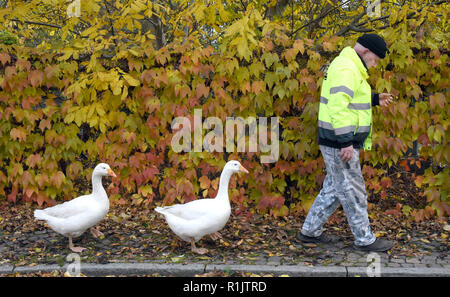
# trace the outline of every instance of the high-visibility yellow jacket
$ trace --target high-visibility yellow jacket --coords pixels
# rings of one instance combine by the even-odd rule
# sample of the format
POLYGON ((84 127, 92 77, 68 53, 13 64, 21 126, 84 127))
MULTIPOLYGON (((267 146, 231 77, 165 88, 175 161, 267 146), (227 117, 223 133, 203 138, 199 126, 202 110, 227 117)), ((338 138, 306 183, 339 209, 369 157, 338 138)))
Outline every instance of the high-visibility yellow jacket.
POLYGON ((371 136, 372 130, 371 126, 372 118, 371 112, 372 102, 371 88, 367 81, 368 76, 367 69, 354 49, 350 47, 346 47, 341 51, 340 55, 333 60, 329 66, 322 85, 319 110, 318 125, 319 144, 337 148, 347 147, 352 145, 356 148, 364 147, 365 150, 370 150, 372 142, 371 136))

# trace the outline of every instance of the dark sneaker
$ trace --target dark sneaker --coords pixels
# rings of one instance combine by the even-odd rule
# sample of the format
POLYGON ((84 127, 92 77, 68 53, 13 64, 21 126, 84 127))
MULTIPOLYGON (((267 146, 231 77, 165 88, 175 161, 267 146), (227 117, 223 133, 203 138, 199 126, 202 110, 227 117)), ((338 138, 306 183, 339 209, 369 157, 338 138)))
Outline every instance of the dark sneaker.
POLYGON ((390 241, 382 239, 377 238, 375 242, 369 245, 365 246, 358 246, 354 245, 354 248, 361 251, 374 252, 382 252, 387 251, 393 247, 394 243, 393 241, 390 241))
POLYGON ((333 243, 339 241, 340 239, 338 236, 328 235, 324 233, 317 237, 312 237, 301 234, 303 233, 298 233, 297 238, 298 239, 304 243, 333 243))

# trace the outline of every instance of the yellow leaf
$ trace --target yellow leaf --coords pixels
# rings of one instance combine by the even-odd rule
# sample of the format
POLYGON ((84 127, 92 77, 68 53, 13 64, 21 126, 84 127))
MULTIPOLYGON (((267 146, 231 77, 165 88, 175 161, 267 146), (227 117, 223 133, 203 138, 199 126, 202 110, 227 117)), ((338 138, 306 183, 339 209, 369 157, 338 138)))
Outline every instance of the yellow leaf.
POLYGON ((128 95, 128 88, 125 86, 123 86, 122 97, 121 95, 121 100, 125 100, 125 99, 128 95))
POLYGON ((97 112, 98 115, 102 117, 103 116, 106 114, 105 110, 104 110, 102 105, 99 103, 98 102, 95 106, 95 108, 97 112))
POLYGON ((426 239, 423 238, 419 240, 427 244, 430 244, 430 241, 426 239))
POLYGON ((61 51, 65 54, 64 55, 58 58, 58 61, 63 61, 67 60, 72 56, 73 52, 74 52, 72 48, 68 48, 61 51))
POLYGON ((374 233, 376 237, 382 237, 386 235, 386 232, 382 231, 378 231, 380 232, 376 232, 374 233))
POLYGON ((130 86, 138 86, 140 85, 140 81, 134 78, 130 75, 129 74, 125 74, 123 75, 125 79, 130 86))
POLYGON ((211 258, 212 257, 205 256, 202 256, 198 257, 198 259, 203 260, 210 260, 211 258))
POLYGON ((128 49, 128 50, 131 54, 135 56, 139 56, 139 54, 136 50, 132 49, 128 49))
POLYGON ((122 90, 123 82, 124 81, 120 80, 116 82, 111 82, 110 85, 112 91, 115 96, 120 95, 122 90))

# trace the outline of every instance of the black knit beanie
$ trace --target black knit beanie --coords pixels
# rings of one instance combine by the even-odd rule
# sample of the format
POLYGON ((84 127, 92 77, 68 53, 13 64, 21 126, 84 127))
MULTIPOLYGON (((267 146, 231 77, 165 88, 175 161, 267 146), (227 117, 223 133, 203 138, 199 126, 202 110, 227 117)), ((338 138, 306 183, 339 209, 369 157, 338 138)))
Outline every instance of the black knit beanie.
POLYGON ((376 34, 365 34, 363 35, 357 39, 357 42, 368 49, 382 59, 385 58, 387 50, 386 44, 383 38, 376 34))

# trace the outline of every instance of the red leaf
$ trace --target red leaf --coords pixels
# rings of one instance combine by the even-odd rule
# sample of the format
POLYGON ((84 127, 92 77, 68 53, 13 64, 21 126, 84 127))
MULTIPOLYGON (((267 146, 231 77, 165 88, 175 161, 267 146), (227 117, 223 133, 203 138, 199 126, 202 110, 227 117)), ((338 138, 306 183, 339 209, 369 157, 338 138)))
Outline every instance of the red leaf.
POLYGON ((41 189, 43 186, 43 185, 49 182, 48 176, 44 174, 40 174, 40 173, 36 175, 35 179, 41 189))
POLYGON ((399 217, 403 214, 396 209, 389 209, 385 211, 385 214, 388 215, 392 215, 396 217, 399 217))
POLYGON ((209 188, 211 183, 210 179, 206 176, 203 176, 199 178, 200 186, 200 188, 205 189, 209 188))
POLYGON ((22 127, 17 127, 19 128, 15 128, 11 129, 10 134, 11 137, 16 140, 19 140, 19 142, 26 140, 26 132, 24 128, 22 127))
POLYGON ((154 166, 153 166, 146 168, 142 173, 146 181, 152 180, 155 175, 158 174, 159 174, 159 169, 154 166))
POLYGON ((422 209, 420 210, 413 210, 412 215, 413 216, 416 223, 420 222, 424 220, 424 210, 422 209))
POLYGON ((11 61, 10 57, 11 58, 9 54, 5 52, 1 52, 3 53, 0 53, 0 61, 4 67, 5 65, 5 64, 10 62, 11 61))
POLYGON ((29 82, 30 82, 33 87, 35 87, 42 84, 43 80, 43 72, 42 72, 38 70, 32 70, 28 75, 29 82))
POLYGON ((430 142, 426 133, 423 134, 418 137, 418 142, 424 146, 426 146, 432 143, 430 142))
POLYGON ((77 178, 80 175, 83 170, 83 165, 79 162, 72 162, 67 168, 66 172, 68 177, 72 179, 73 180, 77 178))
POLYGON ((24 187, 23 192, 23 196, 26 202, 27 201, 32 201, 32 196, 35 191, 33 188, 29 188, 25 189, 24 187))
POLYGON ((56 186, 58 188, 60 188, 65 178, 64 173, 60 171, 56 171, 51 177, 52 184, 56 186))
POLYGON ((135 155, 131 156, 129 159, 130 168, 131 167, 139 168, 141 167, 141 163, 146 159, 145 154, 141 153, 135 153, 135 155))
POLYGON ((383 188, 384 189, 388 187, 391 187, 392 185, 392 180, 388 177, 383 177, 380 182, 383 188))
POLYGON ((445 96, 441 93, 437 93, 435 94, 430 96, 430 104, 433 110, 436 106, 437 105, 442 109, 444 109, 445 104, 446 100, 445 96))
POLYGON ((162 205, 171 205, 175 200, 177 196, 177 192, 176 189, 172 188, 170 189, 169 189, 164 198, 162 205))
POLYGON ((279 195, 273 196, 267 195, 269 196, 262 196, 259 200, 257 204, 257 208, 261 210, 266 210, 266 209, 274 207, 278 209, 283 205, 285 200, 284 197, 283 197, 279 195))
POLYGON ((22 185, 25 190, 26 187, 27 189, 29 185, 33 183, 34 180, 32 176, 29 171, 24 171, 21 177, 22 185))
POLYGON ((425 177, 423 176, 417 176, 414 181, 414 182, 416 185, 416 186, 420 188, 422 185, 423 181, 425 177))
POLYGON ((46 129, 44 128, 51 129, 51 123, 50 119, 44 119, 40 121, 39 128, 40 128, 42 132, 43 131, 46 129))
POLYGON ((42 206, 43 203, 49 199, 45 196, 46 195, 42 193, 38 193, 36 197, 36 201, 39 206, 42 206))
POLYGON ((196 87, 196 97, 199 98, 202 96, 206 98, 208 98, 209 94, 210 88, 208 87, 203 83, 198 83, 196 87))
POLYGON ((408 164, 408 160, 406 159, 403 160, 399 162, 401 163, 399 163, 406 171, 410 171, 410 168, 408 164))
POLYGON ((31 154, 26 161, 26 164, 30 167, 34 167, 37 165, 35 164, 40 164, 42 159, 41 155, 37 154, 31 154))
POLYGON ((263 90, 267 89, 266 88, 266 85, 264 81, 254 81, 251 88, 253 93, 258 94, 263 90))
POLYGON ((13 186, 12 189, 11 193, 8 196, 8 201, 10 201, 14 203, 16 203, 17 196, 18 192, 18 188, 15 186, 13 186))
POLYGON ((283 160, 279 160, 276 164, 276 166, 280 169, 281 173, 286 173, 284 172, 292 173, 292 171, 296 168, 292 166, 291 165, 289 162, 283 160))

